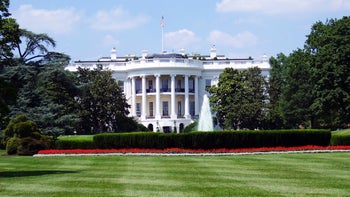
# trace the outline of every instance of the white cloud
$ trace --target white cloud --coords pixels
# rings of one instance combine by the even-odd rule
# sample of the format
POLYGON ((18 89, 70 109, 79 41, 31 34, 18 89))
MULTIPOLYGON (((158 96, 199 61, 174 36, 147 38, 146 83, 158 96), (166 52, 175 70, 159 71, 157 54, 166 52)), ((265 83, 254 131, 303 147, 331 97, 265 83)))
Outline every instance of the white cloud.
POLYGON ((185 48, 191 45, 200 41, 200 38, 197 37, 194 32, 191 31, 186 29, 180 29, 180 30, 173 32, 169 32, 165 34, 165 45, 168 47, 178 49, 185 48))
POLYGON ((211 31, 209 36, 207 40, 212 44, 214 44, 220 46, 229 46, 239 48, 253 46, 257 43, 258 38, 253 33, 246 31, 240 33, 236 35, 231 35, 227 33, 216 30, 212 30, 214 31, 211 31))
POLYGON ((302 13, 324 12, 327 11, 350 10, 350 0, 248 0, 250 1, 242 0, 220 0, 222 1, 216 4, 216 10, 219 12, 259 12, 269 14, 279 14, 302 13))
POLYGON ((65 34, 69 33, 73 31, 75 26, 79 21, 80 17, 76 10, 73 7, 65 9, 48 10, 46 9, 37 9, 30 5, 21 5, 18 10, 14 11, 13 15, 22 28, 25 28, 36 33, 48 33, 61 34, 65 34))
POLYGON ((98 11, 92 19, 91 22, 91 28, 99 30, 108 30, 117 31, 131 29, 143 24, 145 24, 149 19, 149 17, 140 15, 139 16, 135 16, 131 15, 128 11, 124 10, 120 7, 109 11, 98 11))

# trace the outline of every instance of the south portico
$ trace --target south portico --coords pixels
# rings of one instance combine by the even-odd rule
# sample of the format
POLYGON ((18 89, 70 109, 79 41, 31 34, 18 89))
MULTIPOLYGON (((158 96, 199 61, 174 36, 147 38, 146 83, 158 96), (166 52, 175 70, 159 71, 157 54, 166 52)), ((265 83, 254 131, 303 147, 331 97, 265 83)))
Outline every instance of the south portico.
POLYGON ((177 73, 158 73, 152 74, 130 75, 128 76, 131 92, 131 116, 136 117, 138 122, 154 131, 169 132, 178 132, 182 131, 184 127, 191 123, 195 117, 198 117, 199 111, 199 100, 198 81, 201 75, 191 75, 182 73, 178 71, 177 73))

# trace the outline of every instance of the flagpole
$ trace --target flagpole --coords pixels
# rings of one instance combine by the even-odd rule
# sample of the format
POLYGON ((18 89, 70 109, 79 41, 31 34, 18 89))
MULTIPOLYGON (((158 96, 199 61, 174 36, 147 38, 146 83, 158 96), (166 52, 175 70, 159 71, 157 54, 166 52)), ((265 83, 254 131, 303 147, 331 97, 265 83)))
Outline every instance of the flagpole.
POLYGON ((162 33, 161 31, 162 35, 161 36, 163 37, 161 38, 162 40, 161 53, 165 52, 164 51, 164 18, 162 15, 161 24, 161 29, 162 33))
POLYGON ((162 46, 161 51, 163 54, 164 50, 164 26, 162 26, 162 46))

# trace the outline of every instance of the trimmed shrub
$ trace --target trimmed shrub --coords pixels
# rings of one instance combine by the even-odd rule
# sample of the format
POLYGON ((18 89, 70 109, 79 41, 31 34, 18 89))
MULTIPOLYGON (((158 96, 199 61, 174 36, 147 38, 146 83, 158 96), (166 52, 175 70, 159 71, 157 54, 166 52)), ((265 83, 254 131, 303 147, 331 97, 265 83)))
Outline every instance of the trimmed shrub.
POLYGON ((55 141, 55 143, 54 147, 57 149, 91 149, 95 148, 95 147, 94 143, 92 139, 88 139, 84 138, 82 139, 77 138, 73 139, 59 139, 55 141))
POLYGON ((23 137, 27 137, 31 136, 32 133, 37 132, 37 126, 35 122, 30 120, 26 120, 28 121, 20 122, 14 125, 14 134, 21 138, 23 137))
POLYGON ((335 145, 333 146, 340 145, 350 145, 350 134, 346 133, 347 134, 343 134, 333 133, 332 136, 331 141, 331 145, 335 145))
POLYGON ((20 138, 20 146, 18 146, 17 153, 19 155, 32 155, 37 154, 39 150, 41 150, 50 148, 50 144, 42 140, 40 140, 30 137, 20 138))
POLYGON ((17 150, 20 145, 20 139, 16 137, 11 137, 13 138, 8 139, 6 145, 6 151, 8 155, 12 155, 17 154, 17 150))
POLYGON ((231 131, 209 132, 196 132, 176 134, 154 133, 107 133, 95 135, 93 140, 97 148, 156 148, 160 149, 167 148, 175 148, 202 149, 229 148, 247 148, 270 147, 282 146, 285 147, 311 145, 326 146, 330 144, 331 133, 327 130, 287 130, 253 131, 247 130, 249 131, 231 131))

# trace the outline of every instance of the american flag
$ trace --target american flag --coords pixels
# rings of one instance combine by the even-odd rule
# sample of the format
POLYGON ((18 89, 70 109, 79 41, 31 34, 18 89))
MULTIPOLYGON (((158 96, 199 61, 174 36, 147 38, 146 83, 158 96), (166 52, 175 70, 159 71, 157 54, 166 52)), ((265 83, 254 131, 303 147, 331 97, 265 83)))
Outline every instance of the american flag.
POLYGON ((160 23, 161 27, 164 27, 164 17, 162 15, 161 22, 160 23))

